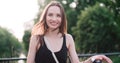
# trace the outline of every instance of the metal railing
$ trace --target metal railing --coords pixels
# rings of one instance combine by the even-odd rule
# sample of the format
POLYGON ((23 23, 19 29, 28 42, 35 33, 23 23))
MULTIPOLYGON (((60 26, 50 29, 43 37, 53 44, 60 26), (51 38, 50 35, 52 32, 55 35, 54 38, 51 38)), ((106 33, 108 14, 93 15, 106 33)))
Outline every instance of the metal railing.
MULTIPOLYGON (((26 58, 0 58, 0 63, 16 63, 20 60, 22 60, 26 61, 26 58)), ((116 56, 120 57, 120 52, 116 53, 100 53, 107 56, 116 56)), ((98 54, 78 54, 79 59, 80 58, 85 57, 89 57, 95 55, 100 55, 98 54)))
POLYGON ((0 58, 0 63, 18 63, 19 60, 22 60, 26 61, 26 58, 0 58))
POLYGON ((88 57, 96 55, 102 55, 100 54, 108 56, 113 56, 120 55, 120 52, 116 53, 101 53, 97 54, 99 53, 89 54, 78 54, 79 59, 81 57, 88 57))

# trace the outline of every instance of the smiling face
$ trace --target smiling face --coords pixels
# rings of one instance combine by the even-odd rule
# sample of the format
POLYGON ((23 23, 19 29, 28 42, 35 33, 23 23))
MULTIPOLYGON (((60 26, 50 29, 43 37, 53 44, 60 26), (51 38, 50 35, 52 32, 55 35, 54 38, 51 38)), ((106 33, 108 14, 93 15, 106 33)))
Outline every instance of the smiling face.
POLYGON ((46 35, 44 34, 50 30, 55 31, 55 30, 61 33, 62 33, 63 36, 66 32, 67 34, 67 21, 66 16, 64 10, 64 8, 59 2, 55 1, 51 1, 44 9, 41 15, 39 20, 34 26, 32 30, 32 35, 46 35))
POLYGON ((46 16, 46 23, 49 29, 54 29, 52 30, 58 29, 59 29, 59 28, 61 24, 62 19, 61 18, 61 12, 59 7, 57 6, 50 6, 48 9, 46 16))

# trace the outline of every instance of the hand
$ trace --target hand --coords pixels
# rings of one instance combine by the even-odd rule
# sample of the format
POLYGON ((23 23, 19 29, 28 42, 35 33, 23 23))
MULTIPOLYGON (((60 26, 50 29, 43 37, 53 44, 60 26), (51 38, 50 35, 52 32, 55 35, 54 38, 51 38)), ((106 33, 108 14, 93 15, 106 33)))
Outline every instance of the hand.
POLYGON ((113 63, 112 60, 104 55, 96 55, 91 57, 91 61, 97 60, 101 60, 106 62, 109 63, 113 63))

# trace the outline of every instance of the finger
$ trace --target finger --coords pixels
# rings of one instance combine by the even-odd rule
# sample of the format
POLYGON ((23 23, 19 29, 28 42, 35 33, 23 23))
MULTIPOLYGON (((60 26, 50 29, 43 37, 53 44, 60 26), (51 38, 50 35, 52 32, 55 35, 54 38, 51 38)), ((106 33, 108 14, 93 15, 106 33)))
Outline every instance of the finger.
POLYGON ((102 59, 108 63, 113 63, 111 59, 107 57, 105 57, 102 59))

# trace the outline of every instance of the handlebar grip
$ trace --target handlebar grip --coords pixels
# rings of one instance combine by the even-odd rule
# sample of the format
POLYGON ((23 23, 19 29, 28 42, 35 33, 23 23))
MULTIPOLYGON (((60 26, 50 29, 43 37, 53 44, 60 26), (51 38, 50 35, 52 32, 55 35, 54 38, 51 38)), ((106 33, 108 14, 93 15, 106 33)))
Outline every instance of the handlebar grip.
POLYGON ((92 62, 94 63, 102 63, 102 60, 96 60, 94 61, 92 62))

